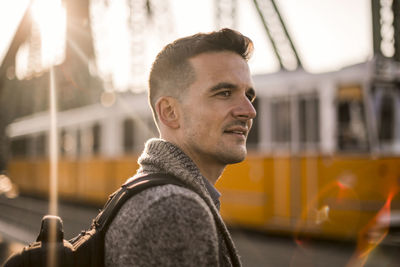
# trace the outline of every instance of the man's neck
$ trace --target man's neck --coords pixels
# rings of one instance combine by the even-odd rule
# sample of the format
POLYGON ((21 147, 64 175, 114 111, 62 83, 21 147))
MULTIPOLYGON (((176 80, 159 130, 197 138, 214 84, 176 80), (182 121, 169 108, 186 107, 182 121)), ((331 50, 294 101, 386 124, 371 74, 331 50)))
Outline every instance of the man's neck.
POLYGON ((199 169, 201 174, 212 184, 214 185, 222 174, 224 170, 226 165, 219 164, 219 163, 214 160, 210 159, 208 160, 190 152, 191 151, 186 151, 182 148, 181 148, 184 152, 184 153, 188 155, 199 169))
POLYGON ((213 158, 208 158, 210 157, 200 155, 194 152, 183 145, 180 145, 179 142, 175 141, 174 138, 167 138, 170 136, 161 135, 160 138, 172 143, 178 147, 193 161, 200 171, 200 172, 210 183, 214 185, 218 179, 222 174, 226 166, 225 164, 220 163, 213 158))

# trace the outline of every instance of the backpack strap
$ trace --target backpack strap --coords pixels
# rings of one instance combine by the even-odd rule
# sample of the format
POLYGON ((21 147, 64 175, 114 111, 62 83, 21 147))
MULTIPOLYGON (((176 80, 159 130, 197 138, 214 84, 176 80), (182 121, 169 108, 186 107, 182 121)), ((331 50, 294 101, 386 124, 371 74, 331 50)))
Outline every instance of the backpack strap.
POLYGON ((94 220, 92 227, 95 227, 98 231, 102 231, 106 229, 112 221, 124 203, 131 197, 146 189, 153 187, 162 185, 171 184, 180 186, 184 186, 182 182, 174 176, 164 173, 153 173, 149 174, 146 174, 142 176, 130 179, 123 185, 117 191, 110 195, 109 199, 106 203, 104 207, 94 220))

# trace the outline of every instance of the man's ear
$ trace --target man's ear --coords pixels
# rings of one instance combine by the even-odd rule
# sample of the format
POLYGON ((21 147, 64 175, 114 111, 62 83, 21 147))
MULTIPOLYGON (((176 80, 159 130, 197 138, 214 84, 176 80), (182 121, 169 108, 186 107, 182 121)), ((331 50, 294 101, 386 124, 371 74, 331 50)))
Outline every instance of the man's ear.
POLYGON ((155 105, 156 111, 160 122, 166 126, 173 129, 176 129, 180 127, 179 117, 178 102, 175 98, 171 97, 162 97, 157 100, 157 101, 155 105))

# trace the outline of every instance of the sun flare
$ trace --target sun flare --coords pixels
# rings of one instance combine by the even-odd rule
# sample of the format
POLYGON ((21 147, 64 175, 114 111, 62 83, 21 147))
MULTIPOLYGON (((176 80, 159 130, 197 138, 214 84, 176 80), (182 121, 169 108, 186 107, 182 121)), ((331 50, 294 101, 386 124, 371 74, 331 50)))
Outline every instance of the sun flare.
POLYGON ((61 0, 35 0, 32 5, 31 11, 33 20, 37 25, 40 33, 41 43, 41 57, 42 67, 46 69, 51 66, 62 63, 65 57, 65 47, 66 25, 66 13, 65 9, 62 5, 61 0))

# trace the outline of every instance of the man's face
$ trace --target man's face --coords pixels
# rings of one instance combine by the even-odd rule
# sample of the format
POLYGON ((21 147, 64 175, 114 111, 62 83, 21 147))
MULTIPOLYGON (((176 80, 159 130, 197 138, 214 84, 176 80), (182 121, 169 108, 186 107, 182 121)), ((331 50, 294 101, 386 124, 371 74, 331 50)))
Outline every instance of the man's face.
POLYGON ((252 119, 256 116, 256 112, 252 104, 255 94, 247 62, 240 56, 232 52, 222 52, 204 53, 194 57, 189 60, 195 71, 196 79, 183 95, 181 103, 183 118, 181 125, 182 129, 181 144, 184 150, 193 160, 197 160, 224 165, 243 161, 246 155, 246 139, 252 124, 252 119))

